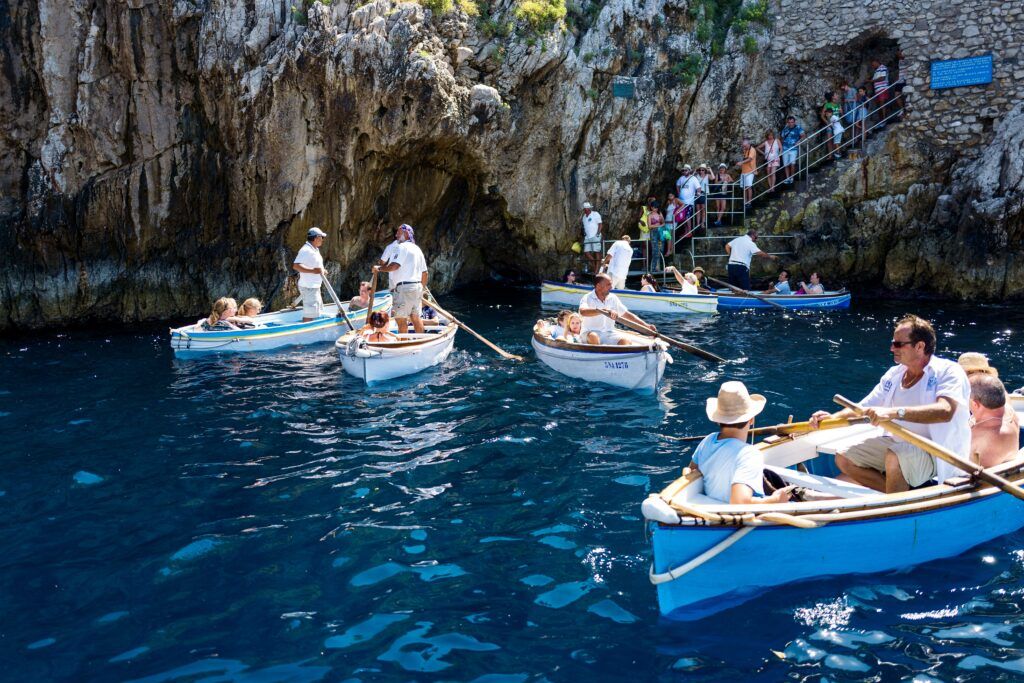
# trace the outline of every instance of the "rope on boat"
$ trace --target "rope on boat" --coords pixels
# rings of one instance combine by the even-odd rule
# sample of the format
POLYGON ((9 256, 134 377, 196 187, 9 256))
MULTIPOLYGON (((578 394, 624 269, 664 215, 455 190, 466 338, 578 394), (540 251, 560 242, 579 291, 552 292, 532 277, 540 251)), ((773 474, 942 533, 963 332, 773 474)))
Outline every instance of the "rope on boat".
POLYGON ((767 512, 756 516, 755 521, 760 522, 767 522, 777 524, 789 525, 797 528, 808 529, 817 528, 825 524, 808 519, 781 512, 767 512))
POLYGON ((656 574, 652 565, 649 571, 649 579, 653 585, 657 585, 675 580, 690 572, 716 557, 755 529, 755 526, 744 526, 734 532, 711 548, 685 563, 666 572, 656 574))

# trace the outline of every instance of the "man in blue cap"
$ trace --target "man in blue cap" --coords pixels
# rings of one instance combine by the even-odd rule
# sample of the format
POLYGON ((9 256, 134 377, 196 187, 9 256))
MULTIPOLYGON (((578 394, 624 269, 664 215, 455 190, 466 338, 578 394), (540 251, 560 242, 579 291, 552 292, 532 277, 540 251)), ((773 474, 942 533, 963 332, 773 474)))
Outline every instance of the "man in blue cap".
POLYGON ((323 303, 320 290, 325 274, 324 261, 319 249, 327 234, 317 227, 311 227, 307 234, 307 241, 300 249, 293 264, 293 269, 299 273, 298 280, 298 288, 302 299, 303 313, 302 321, 306 322, 314 320, 322 315, 323 303))

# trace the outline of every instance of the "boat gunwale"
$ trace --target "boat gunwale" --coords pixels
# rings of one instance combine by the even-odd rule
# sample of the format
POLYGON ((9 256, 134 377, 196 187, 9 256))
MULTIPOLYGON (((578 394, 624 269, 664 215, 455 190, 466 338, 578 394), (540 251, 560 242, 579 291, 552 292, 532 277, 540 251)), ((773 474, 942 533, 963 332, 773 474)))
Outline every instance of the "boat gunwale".
MULTIPOLYGON (((719 298, 718 294, 684 294, 666 288, 658 292, 643 292, 638 290, 620 289, 612 289, 611 293, 621 296, 636 296, 646 298, 666 297, 670 300, 690 299, 708 303, 719 298)), ((578 284, 566 283, 544 280, 542 284, 542 294, 545 286, 560 288, 573 292, 579 290, 584 294, 592 290, 591 286, 578 284)))
MULTIPOLYGON (((414 339, 399 340, 394 342, 373 342, 366 340, 366 346, 378 349, 397 349, 408 348, 416 346, 426 346, 437 342, 455 334, 458 329, 456 325, 448 325, 436 333, 424 333, 424 336, 414 339)), ((355 332, 349 331, 341 337, 335 342, 335 346, 340 349, 348 344, 351 337, 355 332)))
POLYGON ((852 293, 844 288, 844 289, 827 291, 822 294, 791 294, 787 295, 775 294, 768 294, 757 292, 758 296, 753 296, 749 294, 742 294, 731 292, 728 290, 716 290, 720 298, 728 299, 732 298, 739 299, 749 299, 756 300, 767 299, 775 301, 801 301, 830 300, 845 297, 852 297, 852 293))
MULTIPOLYGON (((544 346, 555 349, 596 355, 601 354, 652 353, 663 352, 665 349, 657 344, 653 338, 652 343, 648 345, 596 345, 564 342, 540 334, 534 327, 533 338, 544 346)), ((643 338, 633 333, 616 330, 622 334, 635 338, 643 338)))

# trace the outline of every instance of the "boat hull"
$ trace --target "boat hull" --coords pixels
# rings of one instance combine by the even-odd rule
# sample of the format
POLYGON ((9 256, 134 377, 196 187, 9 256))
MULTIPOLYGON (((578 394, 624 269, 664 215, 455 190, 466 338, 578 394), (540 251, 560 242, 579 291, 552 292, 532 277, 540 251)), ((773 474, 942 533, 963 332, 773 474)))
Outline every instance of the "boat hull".
MULTIPOLYGON (((849 292, 832 292, 821 296, 811 295, 767 295, 763 297, 788 309, 796 310, 811 309, 846 309, 850 307, 852 296, 849 292)), ((758 309, 774 309, 775 307, 765 301, 752 297, 739 296, 730 294, 728 290, 718 290, 718 305, 721 310, 758 309)))
MULTIPOLYGON (((899 569, 958 554, 1024 527, 1024 509, 1020 501, 1005 493, 994 492, 987 496, 937 510, 867 520, 835 523, 813 530, 782 526, 757 527, 719 555, 680 578, 657 586, 659 609, 665 617, 681 620, 698 619, 745 601, 773 587, 797 581, 837 575, 877 573, 899 569)), ((689 561, 736 532, 738 527, 664 525, 651 521, 655 572, 663 572, 689 561)))
MULTIPOLYGON (((617 295, 629 310, 639 312, 680 315, 708 315, 716 313, 718 308, 718 297, 714 295, 686 295, 664 291, 660 292, 642 292, 631 290, 615 289, 611 291, 617 295)), ((592 291, 593 287, 547 281, 543 281, 541 291, 541 301, 543 305, 558 305, 576 308, 585 294, 592 291)))
MULTIPOLYGON (((239 353, 269 351, 293 345, 306 345, 333 342, 348 331, 348 326, 343 318, 336 317, 337 305, 329 304, 324 307, 325 316, 303 324, 301 309, 270 313, 256 317, 265 326, 249 329, 206 332, 192 325, 171 330, 171 345, 177 358, 185 358, 204 356, 213 353, 239 353)), ((387 294, 378 294, 374 302, 374 311, 388 311, 391 306, 391 296, 387 294)), ((365 324, 366 308, 349 314, 349 318, 357 328, 365 324)))
POLYGON ((442 363, 452 353, 457 327, 449 326, 436 333, 436 337, 420 344, 392 348, 355 343, 350 343, 352 335, 347 335, 337 340, 336 345, 343 368, 345 372, 370 384, 410 375, 442 363))
POLYGON ((662 377, 670 355, 666 349, 656 346, 651 350, 645 350, 614 353, 575 351, 548 346, 533 338, 532 344, 538 358, 549 367, 562 374, 589 382, 599 382, 626 389, 644 392, 654 392, 662 377))

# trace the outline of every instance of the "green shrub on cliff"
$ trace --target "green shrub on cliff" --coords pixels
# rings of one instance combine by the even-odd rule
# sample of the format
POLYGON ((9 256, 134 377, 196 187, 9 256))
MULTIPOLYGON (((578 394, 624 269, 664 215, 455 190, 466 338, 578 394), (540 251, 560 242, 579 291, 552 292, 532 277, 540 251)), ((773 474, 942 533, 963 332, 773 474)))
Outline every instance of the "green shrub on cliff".
POLYGON ((453 0, 416 0, 420 4, 430 10, 436 15, 444 14, 451 11, 453 7, 453 0))
POLYGON ((554 28, 556 24, 565 19, 567 11, 564 0, 522 0, 516 7, 514 11, 516 18, 525 23, 529 28, 538 33, 547 32, 554 28))

